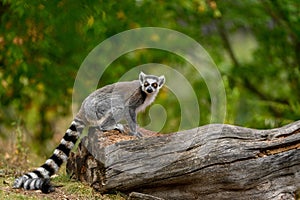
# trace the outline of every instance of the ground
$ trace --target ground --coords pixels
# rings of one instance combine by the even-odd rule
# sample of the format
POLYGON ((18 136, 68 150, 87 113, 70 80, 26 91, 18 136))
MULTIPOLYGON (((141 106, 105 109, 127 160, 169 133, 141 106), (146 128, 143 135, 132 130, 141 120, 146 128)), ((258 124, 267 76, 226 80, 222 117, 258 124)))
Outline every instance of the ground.
POLYGON ((65 200, 72 199, 78 200, 87 199, 114 200, 124 200, 126 199, 122 193, 107 195, 102 195, 98 192, 94 190, 89 186, 83 183, 72 180, 69 178, 65 171, 65 164, 60 170, 58 175, 51 179, 51 183, 56 186, 55 191, 49 194, 44 194, 40 191, 26 191, 22 189, 12 189, 12 185, 15 178, 43 163, 45 158, 42 158, 30 152, 24 148, 20 148, 17 144, 10 145, 6 140, 0 140, 0 199, 8 200, 19 199, 25 200, 30 199, 30 200, 45 199, 61 199, 65 200))
POLYGON ((107 195, 102 195, 83 183, 71 180, 69 178, 66 174, 61 173, 57 176, 52 179, 52 182, 56 187, 55 191, 49 194, 44 194, 40 191, 26 191, 22 189, 12 189, 12 185, 15 177, 16 171, 12 168, 16 168, 7 166, 5 169, 1 167, 0 176, 0 199, 5 199, 9 200, 14 199, 62 199, 66 200, 69 199, 76 199, 80 200, 85 199, 89 199, 112 200, 125 200, 125 196, 120 193, 119 194, 107 195))
MULTIPOLYGON (((20 199, 24 200, 31 199, 65 199, 63 200, 72 199, 89 199, 112 200, 126 200, 126 195, 119 193, 102 195, 84 183, 73 180, 72 181, 66 173, 65 165, 63 165, 58 174, 51 179, 51 183, 56 186, 55 191, 49 194, 44 194, 40 191, 26 191, 22 189, 13 189, 12 185, 16 177, 20 176, 38 166, 46 160, 38 155, 34 154, 27 149, 26 146, 22 140, 20 141, 17 139, 16 141, 10 142, 4 140, 0 140, 0 155, 4 155, 0 157, 0 199, 20 199)), ((121 141, 126 140, 136 139, 135 137, 120 133, 117 131, 112 131, 110 132, 105 132, 100 139, 105 145, 107 145, 121 141)), ((140 128, 139 130, 146 136, 159 135, 156 133, 140 128)), ((127 131, 128 127, 125 127, 127 131)))

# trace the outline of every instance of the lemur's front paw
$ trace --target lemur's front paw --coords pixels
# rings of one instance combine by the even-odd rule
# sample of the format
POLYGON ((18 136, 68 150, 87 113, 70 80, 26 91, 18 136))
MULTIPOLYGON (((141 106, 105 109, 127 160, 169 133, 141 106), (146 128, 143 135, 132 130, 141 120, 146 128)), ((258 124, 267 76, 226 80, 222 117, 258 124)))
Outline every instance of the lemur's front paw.
POLYGON ((143 136, 144 135, 139 132, 129 132, 129 135, 136 136, 138 138, 142 138, 143 136))

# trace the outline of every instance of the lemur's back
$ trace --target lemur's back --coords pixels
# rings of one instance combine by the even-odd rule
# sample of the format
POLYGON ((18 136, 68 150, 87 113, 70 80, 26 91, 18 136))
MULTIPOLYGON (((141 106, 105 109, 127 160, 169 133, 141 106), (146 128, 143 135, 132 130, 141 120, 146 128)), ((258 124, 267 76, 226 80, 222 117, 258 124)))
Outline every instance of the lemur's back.
POLYGON ((91 126, 95 126, 99 125, 99 120, 103 120, 103 116, 104 118, 108 111, 114 113, 116 119, 114 120, 118 121, 117 118, 123 117, 122 114, 126 106, 139 106, 138 103, 133 101, 140 101, 140 105, 143 101, 143 97, 139 81, 135 80, 136 81, 124 82, 120 82, 108 85, 95 91, 88 96, 84 101, 81 106, 79 113, 78 111, 78 116, 85 121, 87 125, 91 126))
POLYGON ((89 95, 86 99, 91 97, 94 98, 104 94, 113 94, 118 95, 120 94, 125 95, 129 95, 141 87, 140 82, 137 80, 133 80, 135 81, 122 82, 118 82, 113 84, 107 85, 103 87, 96 90, 89 95))
POLYGON ((159 77, 151 75, 147 75, 141 72, 139 76, 139 80, 128 82, 121 82, 109 85, 99 89, 90 94, 83 102, 81 107, 62 139, 59 145, 57 146, 52 155, 43 165, 32 171, 16 179, 13 186, 14 188, 35 189, 39 189, 46 193, 50 192, 55 189, 50 184, 49 178, 58 171, 60 167, 67 159, 71 150, 80 136, 80 135, 85 126, 95 126, 103 131, 106 130, 117 129, 123 132, 123 126, 119 122, 124 119, 127 121, 130 130, 130 134, 138 137, 142 137, 142 135, 136 131, 136 114, 152 103, 160 89, 163 85, 165 81, 164 76, 159 77))

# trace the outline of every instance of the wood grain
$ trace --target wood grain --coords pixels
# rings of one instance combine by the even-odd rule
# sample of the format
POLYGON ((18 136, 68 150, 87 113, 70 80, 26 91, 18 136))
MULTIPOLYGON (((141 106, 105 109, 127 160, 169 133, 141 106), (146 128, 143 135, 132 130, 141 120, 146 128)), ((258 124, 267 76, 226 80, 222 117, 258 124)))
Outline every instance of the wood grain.
POLYGON ((148 136, 142 139, 137 139, 114 131, 103 133, 96 130, 90 130, 88 137, 83 138, 76 152, 72 154, 67 163, 67 171, 72 174, 74 178, 88 183, 101 193, 107 193, 118 191, 128 194, 132 192, 136 192, 164 199, 263 199, 296 199, 296 193, 300 186, 300 120, 284 127, 268 130, 259 130, 223 124, 212 124, 190 130, 182 131, 166 135, 157 135, 151 131, 140 130, 148 136))

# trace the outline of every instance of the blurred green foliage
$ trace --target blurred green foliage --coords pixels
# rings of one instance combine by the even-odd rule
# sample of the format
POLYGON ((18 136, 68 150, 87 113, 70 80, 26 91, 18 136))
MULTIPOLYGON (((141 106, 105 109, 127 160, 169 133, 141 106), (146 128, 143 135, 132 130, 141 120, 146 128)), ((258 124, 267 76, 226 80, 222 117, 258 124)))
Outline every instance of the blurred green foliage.
MULTIPOLYGON (((60 116, 71 115, 72 89, 77 72, 83 60, 94 47, 107 38, 128 29, 151 26, 168 28, 179 31, 193 38, 207 50, 216 63, 224 81, 227 99, 227 112, 226 123, 258 128, 270 128, 280 126, 299 119, 300 68, 300 6, 298 0, 283 1, 277 0, 246 0, 242 1, 228 0, 192 0, 156 1, 148 0, 124 1, 58 0, 47 1, 41 0, 32 1, 26 0, 1 0, 0 5, 0 118, 0 137, 9 137, 9 128, 15 124, 21 124, 32 139, 33 143, 40 144, 53 137, 53 126, 60 116)), ((98 86, 100 86, 117 81, 123 74, 135 66, 147 63, 162 63, 173 67, 187 77, 197 93, 201 111, 200 125, 209 123, 211 100, 204 81, 194 76, 195 72, 185 61, 169 53, 155 50, 140 50, 118 59, 109 67, 98 86)), ((164 90, 159 101, 168 110, 168 120, 164 128, 164 132, 172 131, 179 121, 180 109, 175 97, 164 90)), ((147 115, 143 113, 141 121, 147 122, 147 115)))

